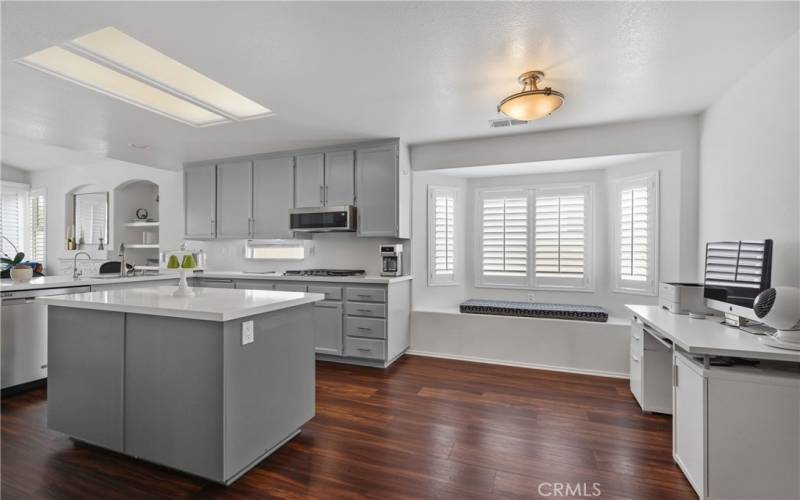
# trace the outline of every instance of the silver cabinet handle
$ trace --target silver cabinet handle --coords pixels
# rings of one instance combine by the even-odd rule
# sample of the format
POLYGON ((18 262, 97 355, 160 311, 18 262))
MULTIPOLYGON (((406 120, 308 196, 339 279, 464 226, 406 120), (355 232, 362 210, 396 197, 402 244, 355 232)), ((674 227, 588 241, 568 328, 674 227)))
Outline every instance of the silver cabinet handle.
POLYGON ((364 327, 358 327, 356 328, 360 331, 372 331, 372 328, 364 327))
POLYGON ((371 352, 372 350, 373 349, 365 348, 357 348, 358 351, 365 352, 371 352))
POLYGON ((370 297, 373 295, 369 294, 357 294, 358 297, 370 297))
POLYGON ((319 192, 320 205, 324 205, 323 188, 322 184, 321 186, 320 184, 320 194, 319 192))
POLYGON ((638 341, 642 339, 641 338, 640 336, 633 335, 633 338, 638 341))
POLYGON ((213 236, 214 236, 215 232, 215 219, 212 217, 211 216, 210 222, 211 226, 210 231, 210 235, 213 236))
POLYGON ((373 311, 370 309, 357 309, 358 313, 359 312, 371 313, 373 311))
POLYGON ((633 360, 637 363, 640 361, 639 358, 633 355, 631 356, 633 360))
POLYGON ((328 202, 328 187, 326 184, 324 187, 324 202, 326 206, 328 202))

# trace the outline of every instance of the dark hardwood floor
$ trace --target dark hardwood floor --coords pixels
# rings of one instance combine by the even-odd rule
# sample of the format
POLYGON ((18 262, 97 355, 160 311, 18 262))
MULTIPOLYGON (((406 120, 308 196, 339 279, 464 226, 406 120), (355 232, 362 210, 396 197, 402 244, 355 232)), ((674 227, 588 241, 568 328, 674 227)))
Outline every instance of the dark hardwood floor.
POLYGON ((671 458, 671 418, 642 414, 623 380, 406 356, 385 371, 323 362, 317 364, 317 413, 298 436, 228 488, 174 471, 75 442, 46 428, 46 388, 2 399, 2 498, 137 498, 459 498, 536 498, 553 493, 551 483, 570 483, 572 490, 559 490, 571 497, 594 494, 594 482, 603 494, 598 498, 665 499, 697 498, 671 458))

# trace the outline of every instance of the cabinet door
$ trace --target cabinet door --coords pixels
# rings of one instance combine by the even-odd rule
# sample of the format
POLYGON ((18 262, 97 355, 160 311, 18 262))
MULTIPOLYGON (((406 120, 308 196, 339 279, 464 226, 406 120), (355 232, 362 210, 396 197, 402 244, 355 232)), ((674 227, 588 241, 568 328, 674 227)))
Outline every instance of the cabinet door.
POLYGON ((321 301, 314 304, 313 311, 313 320, 315 336, 315 349, 317 353, 340 356, 342 352, 342 306, 340 302, 321 301))
POLYGON ((251 234, 252 200, 252 161, 222 163, 217 165, 217 238, 249 238, 251 234))
POLYGON ((705 379, 693 362, 686 360, 681 354, 675 353, 673 359, 673 402, 674 406, 673 423, 673 452, 676 460, 690 482, 701 498, 705 498, 705 404, 706 398, 705 379))
POLYGON ((214 238, 216 234, 216 166, 212 164, 188 168, 184 169, 184 198, 185 234, 187 238, 204 239, 214 238))
POLYGON ((354 201, 354 151, 339 151, 325 154, 325 174, 324 201, 326 206, 331 206, 352 205, 354 201))
POLYGON ((292 237, 289 228, 289 209, 293 208, 294 170, 294 157, 289 157, 260 160, 255 161, 253 165, 253 204, 252 227, 253 237, 260 238, 283 238, 292 237))
POLYGON ((296 156, 295 183, 295 207, 318 207, 323 205, 324 171, 324 155, 321 153, 296 156))
POLYGON ((357 149, 356 166, 356 204, 358 208, 358 226, 357 230, 359 236, 395 236, 397 232, 397 150, 394 144, 380 147, 357 149))

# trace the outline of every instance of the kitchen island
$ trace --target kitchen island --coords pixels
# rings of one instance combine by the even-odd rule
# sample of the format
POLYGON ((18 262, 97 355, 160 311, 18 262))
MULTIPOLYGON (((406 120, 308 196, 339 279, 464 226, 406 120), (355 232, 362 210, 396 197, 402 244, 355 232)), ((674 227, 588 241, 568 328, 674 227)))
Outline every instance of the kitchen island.
POLYGON ((299 432, 299 428, 314 416, 314 339, 311 304, 324 298, 322 294, 277 291, 195 288, 195 297, 172 297, 175 287, 162 287, 121 289, 41 298, 48 307, 48 426, 78 440, 229 485, 299 432))

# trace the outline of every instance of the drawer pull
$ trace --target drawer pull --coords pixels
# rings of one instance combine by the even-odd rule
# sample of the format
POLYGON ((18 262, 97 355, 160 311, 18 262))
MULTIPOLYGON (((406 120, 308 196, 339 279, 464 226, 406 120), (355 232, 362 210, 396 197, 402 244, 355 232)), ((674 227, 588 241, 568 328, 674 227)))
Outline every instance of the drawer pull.
POLYGON ((372 328, 364 327, 358 327, 356 328, 360 331, 372 331, 372 328))
POLYGON ((372 349, 366 348, 357 348, 358 351, 365 352, 372 352, 372 349))
POLYGON ((639 336, 633 335, 633 338, 637 341, 641 340, 641 336, 639 336))
POLYGON ((370 313, 374 312, 370 309, 357 309, 358 312, 370 313))
POLYGON ((633 355, 631 356, 634 362, 639 363, 639 358, 633 355))
POLYGON ((357 294, 358 297, 370 297, 373 295, 369 294, 357 294))

